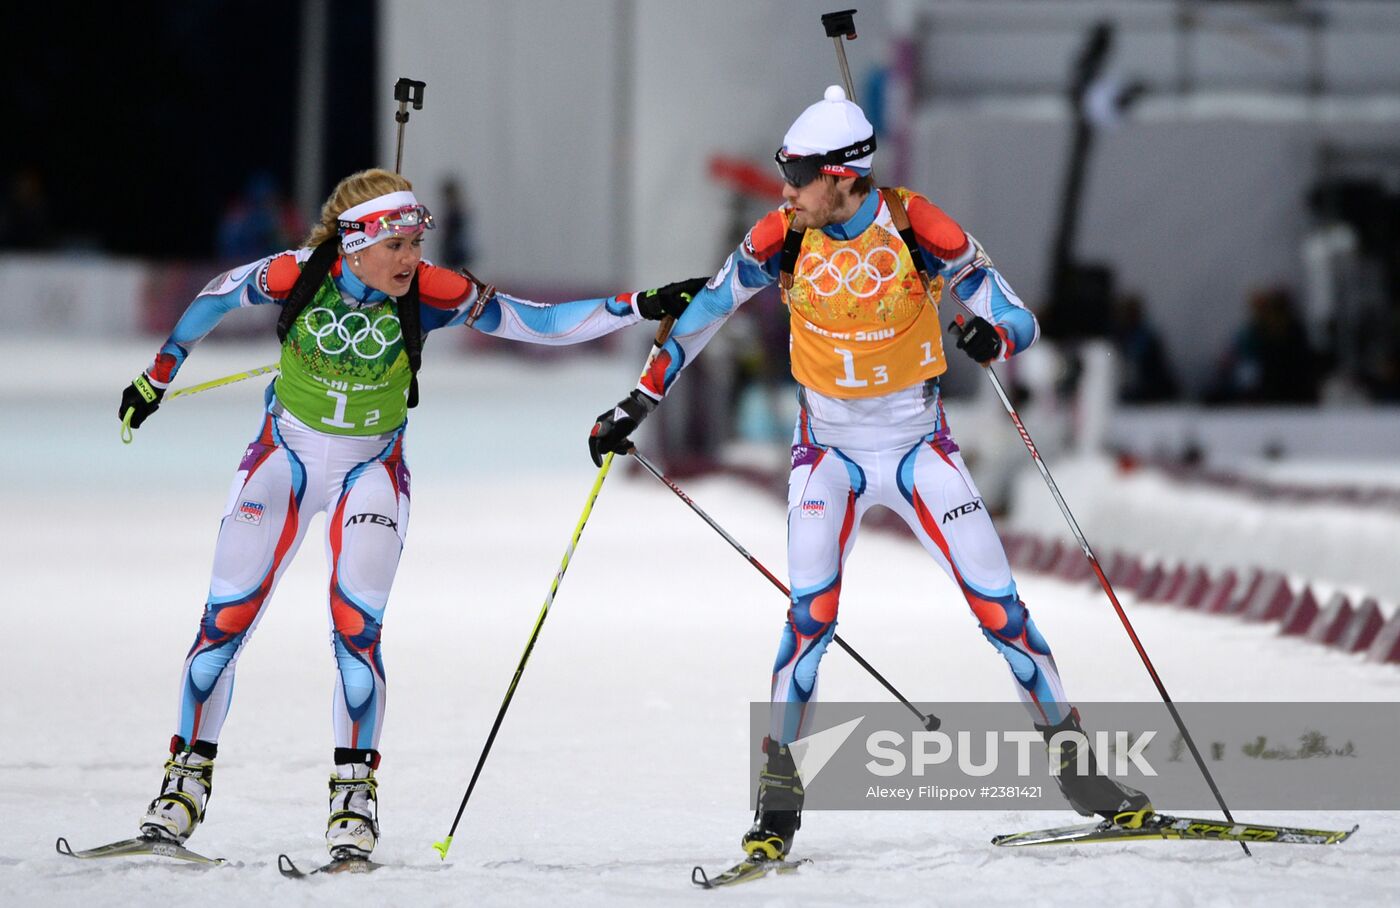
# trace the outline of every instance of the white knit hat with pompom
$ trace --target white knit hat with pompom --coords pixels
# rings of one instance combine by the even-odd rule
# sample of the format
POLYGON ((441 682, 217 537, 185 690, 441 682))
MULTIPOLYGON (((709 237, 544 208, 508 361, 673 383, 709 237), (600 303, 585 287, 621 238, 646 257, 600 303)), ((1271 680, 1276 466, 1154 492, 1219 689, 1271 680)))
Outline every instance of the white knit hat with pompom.
MULTIPOLYGON (((789 155, 820 154, 861 142, 872 137, 874 130, 861 108, 848 99, 842 86, 832 85, 826 89, 823 100, 808 107, 794 122, 784 136, 783 147, 789 155)), ((849 167, 868 171, 872 164, 873 154, 845 163, 849 167)))

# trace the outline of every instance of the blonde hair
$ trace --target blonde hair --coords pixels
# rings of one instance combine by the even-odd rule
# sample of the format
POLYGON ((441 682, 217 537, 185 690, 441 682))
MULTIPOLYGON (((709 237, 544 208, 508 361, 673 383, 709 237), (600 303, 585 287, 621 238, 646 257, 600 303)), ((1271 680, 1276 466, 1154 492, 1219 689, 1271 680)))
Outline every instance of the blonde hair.
POLYGON ((348 209, 376 197, 397 191, 412 190, 411 182, 399 174, 379 168, 371 168, 350 175, 340 181, 322 206, 319 223, 315 225, 303 243, 304 247, 313 248, 338 235, 338 216, 348 209))

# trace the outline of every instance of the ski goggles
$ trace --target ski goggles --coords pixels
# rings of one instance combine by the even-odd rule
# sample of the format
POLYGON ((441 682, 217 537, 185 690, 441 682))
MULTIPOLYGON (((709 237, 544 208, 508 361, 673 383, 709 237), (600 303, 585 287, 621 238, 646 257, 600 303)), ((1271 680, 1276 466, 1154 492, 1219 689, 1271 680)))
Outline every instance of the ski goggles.
POLYGON ((419 204, 411 192, 401 191, 382 196, 347 210, 337 220, 343 248, 348 252, 356 251, 395 236, 411 236, 435 227, 433 217, 427 207, 419 204))
POLYGON ((859 174, 846 163, 867 157, 876 150, 876 141, 873 135, 867 139, 822 154, 799 155, 788 152, 785 146, 775 153, 774 159, 785 183, 799 188, 809 185, 821 172, 839 176, 855 176, 859 174))

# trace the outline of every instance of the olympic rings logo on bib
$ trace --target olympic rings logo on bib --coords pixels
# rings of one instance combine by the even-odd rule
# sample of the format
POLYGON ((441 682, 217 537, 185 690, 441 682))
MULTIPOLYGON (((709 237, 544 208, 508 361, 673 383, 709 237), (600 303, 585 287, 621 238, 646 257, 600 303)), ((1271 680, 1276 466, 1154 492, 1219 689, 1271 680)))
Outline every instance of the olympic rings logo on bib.
POLYGON ((385 313, 372 320, 367 314, 357 311, 348 311, 338 318, 331 309, 318 307, 309 311, 305 320, 307 332, 316 339, 318 348, 325 354, 333 356, 350 350, 363 359, 372 360, 381 357, 388 348, 402 337, 402 329, 396 314, 385 313))
POLYGON ((869 249, 863 256, 856 250, 849 247, 838 248, 829 259, 816 252, 808 252, 798 263, 796 272, 811 285, 812 291, 821 297, 831 297, 843 290, 859 299, 867 299, 879 293, 885 285, 897 277, 900 269, 900 260, 897 252, 889 246, 880 246, 869 249), (808 267, 815 260, 815 265, 808 267))

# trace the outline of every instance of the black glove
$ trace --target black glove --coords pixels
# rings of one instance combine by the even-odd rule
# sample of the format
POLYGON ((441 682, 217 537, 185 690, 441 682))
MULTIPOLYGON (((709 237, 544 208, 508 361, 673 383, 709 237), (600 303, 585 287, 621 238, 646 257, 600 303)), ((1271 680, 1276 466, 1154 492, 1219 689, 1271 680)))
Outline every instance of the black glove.
POLYGON ((138 428, 159 406, 165 391, 152 385, 144 371, 124 389, 117 417, 124 421, 128 410, 134 411, 129 424, 133 428, 138 428))
POLYGON ((588 440, 590 455, 595 465, 601 467, 604 455, 610 453, 626 454, 631 446, 629 436, 652 411, 659 405, 638 390, 634 390, 613 408, 599 415, 588 440))
POLYGON ((978 363, 985 364, 996 359, 1003 349, 1003 339, 997 328, 980 316, 976 316, 969 322, 956 321, 949 326, 950 330, 958 334, 957 348, 965 352, 978 363))
POLYGON ((694 296, 705 286, 709 279, 701 277, 675 282, 654 289, 638 292, 636 296, 636 306, 640 315, 646 320, 661 320, 669 316, 678 318, 685 310, 694 296))

